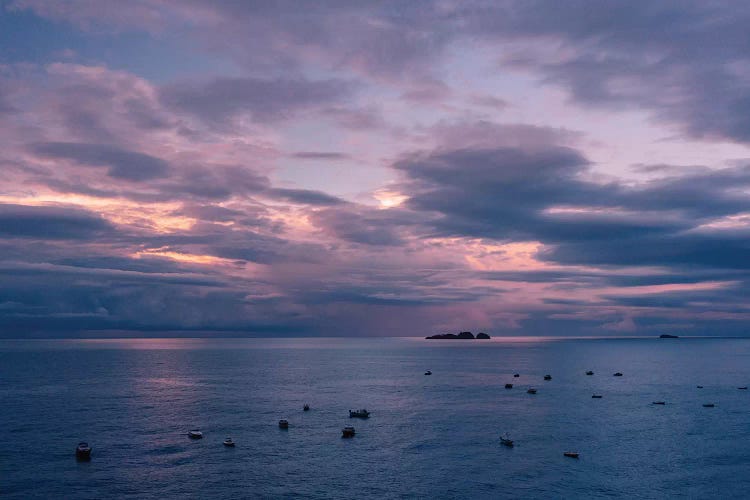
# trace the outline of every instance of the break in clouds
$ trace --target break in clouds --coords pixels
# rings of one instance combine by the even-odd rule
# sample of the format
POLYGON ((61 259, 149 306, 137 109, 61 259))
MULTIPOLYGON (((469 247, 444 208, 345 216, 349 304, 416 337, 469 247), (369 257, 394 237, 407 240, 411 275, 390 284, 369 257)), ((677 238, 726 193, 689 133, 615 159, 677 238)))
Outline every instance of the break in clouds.
POLYGON ((43 2, 20 0, 0 4, 0 155, 0 336, 217 334, 222 335, 420 335, 467 329, 488 331, 496 335, 744 334, 749 323, 750 191, 750 8, 735 2, 196 2, 43 2))

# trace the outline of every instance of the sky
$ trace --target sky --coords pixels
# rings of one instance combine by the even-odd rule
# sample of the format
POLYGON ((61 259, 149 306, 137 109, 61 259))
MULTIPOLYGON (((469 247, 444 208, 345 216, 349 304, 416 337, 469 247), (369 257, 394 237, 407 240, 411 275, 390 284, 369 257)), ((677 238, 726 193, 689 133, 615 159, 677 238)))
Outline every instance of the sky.
POLYGON ((0 337, 215 335, 230 336, 417 336, 466 330, 502 335, 746 335, 750 319, 750 3, 729 1, 330 1, 0 0, 0 337))

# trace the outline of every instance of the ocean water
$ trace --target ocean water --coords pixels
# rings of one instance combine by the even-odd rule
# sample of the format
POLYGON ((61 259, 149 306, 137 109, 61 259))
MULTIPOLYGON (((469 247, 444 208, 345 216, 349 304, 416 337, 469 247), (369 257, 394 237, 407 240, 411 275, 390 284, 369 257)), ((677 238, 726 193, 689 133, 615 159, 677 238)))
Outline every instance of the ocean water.
POLYGON ((750 385, 750 339, 494 339, 490 341, 434 341, 393 338, 389 339, 108 340, 0 341, 0 495, 4 498, 488 498, 743 498, 750 492, 750 393, 736 387, 750 385), (93 446, 91 462, 76 462, 74 446, 83 439, 93 446), (369 420, 348 419, 348 410, 364 407, 373 413, 369 420), (517 443, 513 450, 500 445, 498 437, 507 431, 517 443), (205 438, 194 442, 184 435, 190 428, 201 428, 205 438), (342 440, 341 428, 353 423, 357 437, 342 440), (231 435, 238 445, 232 450, 221 445, 231 435), (563 457, 563 451, 579 451, 579 460, 563 457), (278 429, 279 418, 289 419, 289 430, 278 429), (536 396, 525 393, 528 386, 538 388, 536 396), (665 406, 651 405, 654 400, 666 400, 665 406), (302 412, 303 403, 310 403, 312 411, 302 412))

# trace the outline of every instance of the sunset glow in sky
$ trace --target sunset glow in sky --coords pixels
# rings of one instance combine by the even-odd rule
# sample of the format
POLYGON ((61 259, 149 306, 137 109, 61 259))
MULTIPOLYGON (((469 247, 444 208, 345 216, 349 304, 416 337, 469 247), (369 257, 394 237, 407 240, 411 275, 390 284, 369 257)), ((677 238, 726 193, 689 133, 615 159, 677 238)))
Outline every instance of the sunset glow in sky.
POLYGON ((229 335, 424 335, 469 329, 499 335, 741 335, 750 323, 750 6, 741 2, 687 1, 662 2, 308 1, 0 0, 0 335, 5 337, 219 332, 229 335))

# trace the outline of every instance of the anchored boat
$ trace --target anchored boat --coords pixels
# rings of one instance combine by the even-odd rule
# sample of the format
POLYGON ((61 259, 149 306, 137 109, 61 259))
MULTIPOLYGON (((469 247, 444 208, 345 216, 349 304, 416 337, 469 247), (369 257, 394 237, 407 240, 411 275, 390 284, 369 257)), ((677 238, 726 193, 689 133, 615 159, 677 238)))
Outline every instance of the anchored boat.
POLYGON ((85 461, 90 460, 91 453, 92 449, 87 442, 80 442, 76 448, 76 458, 81 461, 85 461))

